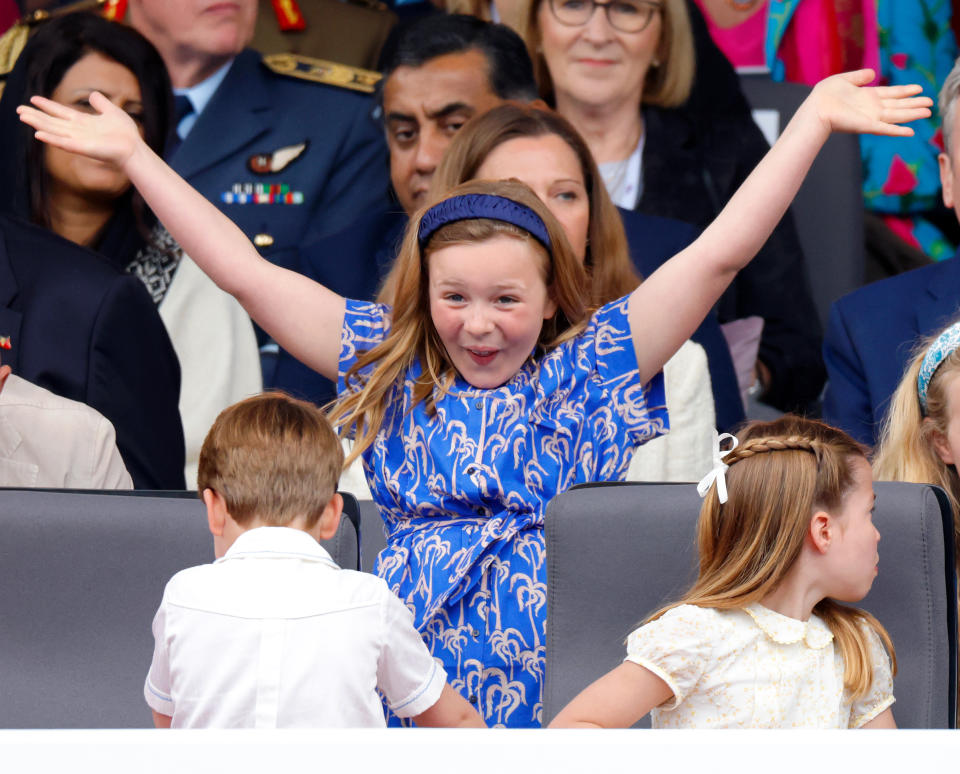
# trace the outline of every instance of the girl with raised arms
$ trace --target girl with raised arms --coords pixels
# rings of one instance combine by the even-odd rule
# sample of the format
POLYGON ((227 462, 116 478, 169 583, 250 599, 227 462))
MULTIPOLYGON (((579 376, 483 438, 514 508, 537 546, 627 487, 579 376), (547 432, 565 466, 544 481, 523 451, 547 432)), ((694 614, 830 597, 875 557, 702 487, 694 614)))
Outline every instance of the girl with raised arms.
POLYGON ((545 640, 544 510, 551 497, 577 483, 622 478, 634 447, 667 428, 660 368, 694 330, 741 267, 757 252, 794 196, 816 154, 833 130, 908 136, 912 130, 896 125, 929 115, 930 103, 917 86, 866 88, 874 73, 860 71, 827 79, 813 90, 763 161, 700 238, 665 264, 629 295, 595 310, 590 308, 585 274, 553 216, 522 183, 467 182, 412 218, 398 258, 403 268, 393 308, 346 300, 314 282, 263 260, 241 231, 146 148, 130 118, 94 93, 90 98, 97 115, 85 115, 39 97, 20 109, 21 119, 35 128, 37 139, 123 168, 172 235, 221 288, 235 295, 251 316, 284 348, 328 378, 337 378, 340 395, 331 419, 356 441, 352 456, 362 454, 372 493, 385 520, 402 520, 377 568, 409 606, 432 652, 441 657, 455 687, 477 705, 489 725, 539 725, 545 640))

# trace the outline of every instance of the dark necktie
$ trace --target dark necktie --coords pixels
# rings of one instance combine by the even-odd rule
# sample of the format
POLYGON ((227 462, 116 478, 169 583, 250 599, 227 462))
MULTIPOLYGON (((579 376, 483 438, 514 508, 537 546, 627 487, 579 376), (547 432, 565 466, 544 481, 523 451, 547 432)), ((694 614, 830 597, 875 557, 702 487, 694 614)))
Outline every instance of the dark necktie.
POLYGON ((179 94, 174 96, 174 114, 167 140, 165 154, 167 158, 172 157, 182 142, 177 130, 178 127, 184 118, 194 112, 194 107, 188 96, 184 94, 179 94))

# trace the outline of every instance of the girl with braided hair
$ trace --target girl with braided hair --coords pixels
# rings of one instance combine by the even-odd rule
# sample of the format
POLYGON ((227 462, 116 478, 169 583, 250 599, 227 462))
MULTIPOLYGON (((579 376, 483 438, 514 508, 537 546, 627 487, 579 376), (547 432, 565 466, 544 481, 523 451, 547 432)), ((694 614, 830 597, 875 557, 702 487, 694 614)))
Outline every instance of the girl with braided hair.
POLYGON ((864 449, 843 432, 815 421, 788 416, 774 422, 751 424, 735 439, 732 448, 701 483, 702 506, 697 531, 700 565, 698 579, 683 598, 655 612, 628 637, 626 661, 580 693, 555 719, 552 726, 628 727, 652 710, 653 727, 894 727, 892 681, 895 659, 890 638, 871 614, 838 603, 859 601, 867 594, 877 573, 879 535, 871 520, 875 497, 864 449))

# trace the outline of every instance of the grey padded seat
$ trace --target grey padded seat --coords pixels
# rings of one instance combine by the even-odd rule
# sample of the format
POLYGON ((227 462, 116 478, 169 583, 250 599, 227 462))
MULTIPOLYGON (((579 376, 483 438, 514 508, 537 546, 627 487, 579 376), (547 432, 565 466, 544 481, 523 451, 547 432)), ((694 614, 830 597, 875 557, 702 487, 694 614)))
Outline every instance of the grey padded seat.
MULTIPOLYGON (((152 727, 151 714, 143 698, 143 684, 153 651, 152 620, 167 580, 181 569, 213 561, 213 544, 202 503, 197 499, 149 493, 89 493, 0 489, 0 652, 0 728, 101 728, 152 727)), ((358 547, 353 520, 344 517, 337 535, 323 545, 342 567, 356 568, 358 547)), ((351 495, 345 499, 357 515, 357 502, 351 495)))
MULTIPOLYGON (((865 264, 864 208, 861 184, 862 177, 859 139, 853 134, 832 134, 819 154, 791 207, 803 251, 814 300, 822 325, 825 329, 831 303, 864 284, 865 264)), ((740 77, 740 85, 752 109, 776 110, 779 114, 781 131, 810 91, 810 87, 802 84, 772 81, 768 76, 746 75, 740 77)))
POLYGON ((361 547, 361 569, 366 572, 372 572, 377 556, 386 546, 386 540, 383 523, 375 503, 371 500, 359 500, 359 506, 361 517, 360 541, 361 547))
MULTIPOLYGON (((693 484, 614 484, 577 487, 553 499, 546 516, 548 622, 543 716, 545 725, 582 689, 621 662, 625 654, 624 640, 637 623, 665 603, 680 597, 696 577, 695 526, 701 502, 693 484)), ((956 716, 957 611, 952 518, 943 492, 932 486, 898 483, 877 483, 874 522, 881 534, 879 575, 869 595, 859 605, 874 614, 889 631, 898 657, 899 671, 894 681, 896 701, 892 711, 900 728, 953 728, 956 716)))

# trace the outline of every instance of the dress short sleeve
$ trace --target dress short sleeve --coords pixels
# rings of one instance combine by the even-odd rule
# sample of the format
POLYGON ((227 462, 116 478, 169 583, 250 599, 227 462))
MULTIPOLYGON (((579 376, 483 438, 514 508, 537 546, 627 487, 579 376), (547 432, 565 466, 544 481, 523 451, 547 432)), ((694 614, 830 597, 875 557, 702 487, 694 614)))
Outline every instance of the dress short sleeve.
MULTIPOLYGON (((391 307, 385 305, 347 299, 346 303, 343 327, 341 334, 341 348, 339 357, 337 393, 341 394, 348 389, 344 379, 346 374, 363 352, 368 351, 382 342, 389 331, 391 307)), ((360 386, 351 379, 350 390, 356 390, 360 386)))
POLYGON ((578 337, 574 356, 575 372, 583 370, 594 372, 601 390, 587 398, 585 408, 588 415, 598 410, 602 416, 609 411, 615 412, 618 424, 624 428, 632 445, 636 446, 670 429, 666 403, 663 371, 657 373, 645 384, 640 382, 637 359, 628 316, 628 296, 604 305, 594 314, 586 330, 578 337))
POLYGON ((854 701, 851 706, 849 728, 858 728, 875 718, 894 703, 892 673, 889 657, 876 631, 865 623, 861 623, 860 627, 867 641, 873 673, 873 680, 866 694, 854 701))
POLYGON ((625 660, 645 667, 667 683, 674 695, 673 699, 661 705, 661 709, 675 709, 695 688, 711 661, 711 644, 718 635, 717 628, 719 622, 716 611, 691 605, 682 605, 668 611, 664 615, 632 632, 627 639, 627 654, 625 660))

